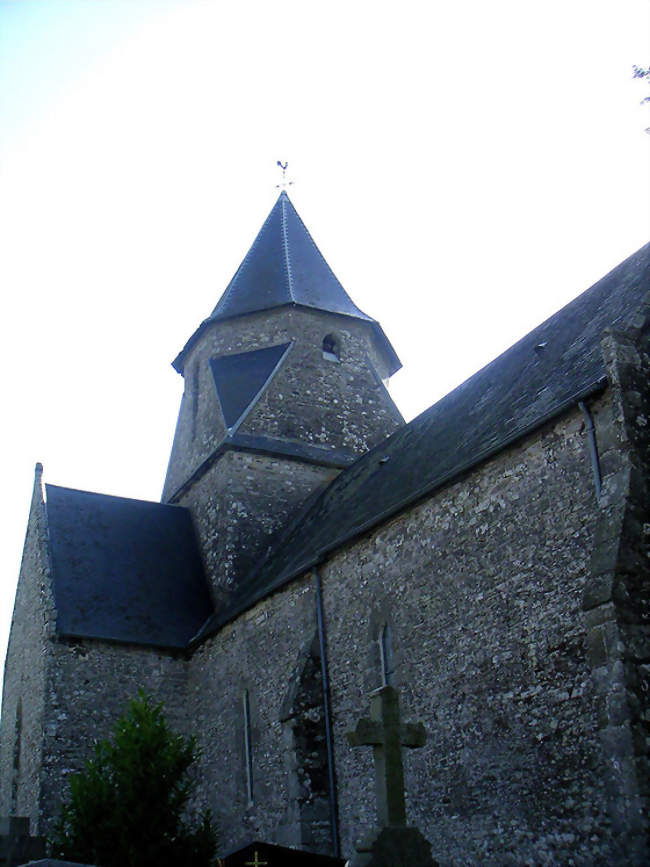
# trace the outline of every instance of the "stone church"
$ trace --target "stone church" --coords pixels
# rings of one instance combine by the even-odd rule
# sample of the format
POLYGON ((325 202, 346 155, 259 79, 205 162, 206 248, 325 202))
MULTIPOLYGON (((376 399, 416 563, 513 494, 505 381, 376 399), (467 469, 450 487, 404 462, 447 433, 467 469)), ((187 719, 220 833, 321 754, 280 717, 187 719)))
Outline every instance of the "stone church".
POLYGON ((140 687, 163 704, 170 724, 196 737, 200 748, 198 803, 211 808, 226 847, 256 839, 349 858, 356 839, 376 822, 372 750, 351 748, 345 736, 367 710, 369 692, 386 683, 398 689, 404 718, 424 723, 427 745, 404 753, 407 821, 422 830, 440 864, 647 864, 650 786, 650 496, 650 245, 645 247, 409 424, 405 424, 385 385, 401 364, 381 324, 355 306, 316 246, 286 193, 282 192, 227 289, 172 362, 185 384, 161 503, 146 502, 44 484, 37 469, 5 671, 0 762, 0 815, 29 817, 32 833, 43 833, 59 808, 66 784, 140 687))

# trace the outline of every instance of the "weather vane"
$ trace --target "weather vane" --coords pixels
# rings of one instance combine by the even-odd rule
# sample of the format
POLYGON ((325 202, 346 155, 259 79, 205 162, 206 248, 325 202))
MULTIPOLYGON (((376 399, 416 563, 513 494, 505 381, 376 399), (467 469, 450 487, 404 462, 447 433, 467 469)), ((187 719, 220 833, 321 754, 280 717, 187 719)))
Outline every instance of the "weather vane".
POLYGON ((284 163, 279 159, 276 164, 281 168, 282 172, 282 179, 281 183, 277 184, 276 188, 286 189, 287 186, 293 185, 293 181, 287 181, 286 176, 286 172, 288 167, 288 163, 286 160, 284 163))

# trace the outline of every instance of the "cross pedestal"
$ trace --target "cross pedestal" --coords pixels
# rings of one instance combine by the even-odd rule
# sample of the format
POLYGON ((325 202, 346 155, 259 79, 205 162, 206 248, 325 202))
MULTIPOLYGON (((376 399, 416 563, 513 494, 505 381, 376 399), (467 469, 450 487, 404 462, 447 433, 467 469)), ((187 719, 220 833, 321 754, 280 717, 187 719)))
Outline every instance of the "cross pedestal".
POLYGON ((350 862, 351 867, 434 867, 435 863, 431 857, 430 845, 418 830, 406 826, 406 819, 402 747, 415 748, 425 746, 426 734, 423 724, 404 724, 400 719, 398 692, 393 687, 386 685, 372 692, 370 696, 370 717, 359 720, 355 730, 346 734, 350 746, 372 746, 375 769, 375 783, 377 814, 379 830, 372 833, 369 838, 357 846, 356 854, 350 862))

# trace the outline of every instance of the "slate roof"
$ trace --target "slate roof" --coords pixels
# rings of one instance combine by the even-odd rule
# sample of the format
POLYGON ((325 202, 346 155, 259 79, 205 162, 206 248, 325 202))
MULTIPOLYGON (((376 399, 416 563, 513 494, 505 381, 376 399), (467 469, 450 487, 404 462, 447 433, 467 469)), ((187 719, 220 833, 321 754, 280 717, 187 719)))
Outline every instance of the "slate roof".
POLYGON ((293 303, 367 320, 373 321, 354 304, 334 274, 314 242, 285 191, 278 198, 251 247, 209 318, 213 320, 222 319, 293 303))
POLYGON ((182 372, 185 354, 204 330, 212 323, 234 317, 291 305, 306 307, 367 321, 373 328, 386 356, 390 375, 401 367, 400 361, 378 322, 367 315, 356 306, 334 274, 316 245, 285 191, 282 191, 251 247, 210 316, 202 323, 173 363, 178 372, 182 372))
POLYGON ((599 343, 604 329, 624 326, 650 294, 650 243, 622 263, 616 269, 426 411, 342 472, 289 531, 268 557, 249 577, 230 608, 216 613, 202 633, 202 637, 284 583, 320 562, 325 555, 456 477, 582 399, 604 387, 606 374, 599 343))
POLYGON ((170 648, 183 648, 213 611, 189 512, 185 508, 70 489, 47 484, 46 502, 58 632, 69 637, 88 637, 170 648))

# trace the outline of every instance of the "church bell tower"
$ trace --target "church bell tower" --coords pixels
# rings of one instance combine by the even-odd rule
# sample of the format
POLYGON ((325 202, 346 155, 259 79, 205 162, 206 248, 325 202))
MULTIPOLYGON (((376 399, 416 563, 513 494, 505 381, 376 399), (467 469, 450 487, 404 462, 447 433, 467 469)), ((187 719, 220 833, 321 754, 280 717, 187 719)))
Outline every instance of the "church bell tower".
POLYGON ((378 322, 357 308, 324 259, 284 190, 279 196, 250 249, 210 316, 196 330, 172 364, 184 379, 184 390, 162 500, 187 506, 192 512, 216 606, 230 603, 244 586, 247 576, 294 513, 341 470, 404 423, 383 382, 402 365, 378 322))

